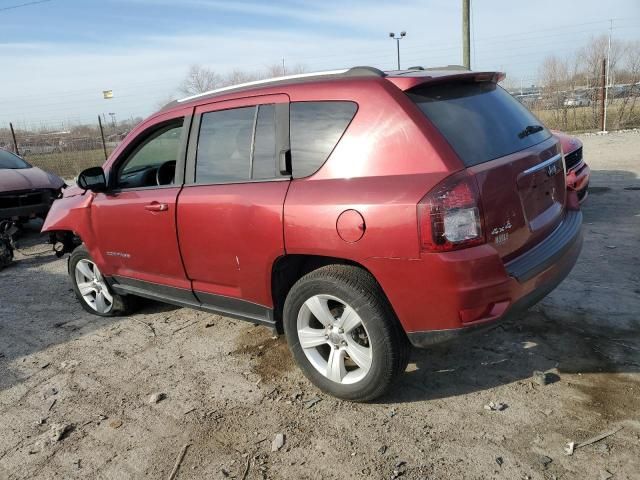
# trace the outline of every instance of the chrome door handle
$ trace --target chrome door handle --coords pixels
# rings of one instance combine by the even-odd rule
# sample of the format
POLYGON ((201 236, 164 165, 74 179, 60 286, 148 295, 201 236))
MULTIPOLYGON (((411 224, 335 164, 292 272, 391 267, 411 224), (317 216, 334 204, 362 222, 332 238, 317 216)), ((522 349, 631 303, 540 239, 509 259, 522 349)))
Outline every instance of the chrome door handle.
POLYGON ((167 211, 168 209, 168 205, 163 203, 161 203, 153 202, 153 203, 146 205, 144 208, 149 211, 156 212, 160 212, 167 211))

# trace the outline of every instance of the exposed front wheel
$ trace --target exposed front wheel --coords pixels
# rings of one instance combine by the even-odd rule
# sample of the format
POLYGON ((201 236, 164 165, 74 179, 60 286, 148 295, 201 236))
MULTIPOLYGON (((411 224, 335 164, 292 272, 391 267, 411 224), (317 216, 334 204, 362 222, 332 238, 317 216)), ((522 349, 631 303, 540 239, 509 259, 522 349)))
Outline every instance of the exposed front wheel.
POLYGON ((286 300, 283 314, 285 331, 289 345, 295 359, 307 377, 323 391, 340 398, 356 401, 371 400, 385 393, 396 376, 406 368, 410 346, 380 288, 369 273, 357 267, 341 265, 333 265, 318 269, 301 278, 292 288, 286 300))
POLYGON ((87 311, 96 315, 108 317, 125 314, 129 311, 128 304, 128 299, 113 292, 105 280, 97 266, 91 258, 84 245, 74 250, 71 255, 69 261, 69 272, 73 285, 74 291, 83 308, 87 311))

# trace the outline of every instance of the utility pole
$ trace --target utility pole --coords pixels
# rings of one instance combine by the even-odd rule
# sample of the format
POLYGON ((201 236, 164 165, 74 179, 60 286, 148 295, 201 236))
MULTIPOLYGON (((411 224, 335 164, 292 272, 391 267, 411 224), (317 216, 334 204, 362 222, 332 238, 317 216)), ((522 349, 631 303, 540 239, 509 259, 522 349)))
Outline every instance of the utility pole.
POLYGON ((15 154, 17 155, 21 155, 19 154, 18 145, 16 139, 14 128, 12 123, 11 122, 9 123, 12 137, 14 148, 15 154))
POLYGON ((103 149, 105 158, 105 162, 108 158, 105 140, 104 136, 104 132, 102 122, 101 116, 99 115, 98 114, 98 119, 100 132, 102 141, 103 149))
POLYGON ((462 0, 462 35, 463 57, 463 66, 470 70, 470 4, 471 0, 462 0))
POLYGON ((603 57, 602 62, 602 66, 600 96, 601 127, 601 131, 605 133, 606 113, 606 106, 605 102, 606 90, 606 79, 607 63, 607 59, 603 57))
POLYGON ((607 53, 606 62, 605 82, 604 99, 604 109, 602 127, 602 132, 606 132, 607 112, 608 95, 608 91, 610 80, 610 61, 611 43, 613 24, 613 19, 610 19, 610 27, 609 32, 607 53))
POLYGON ((400 50, 399 48, 400 40, 406 36, 406 32, 402 31, 399 36, 396 36, 395 33, 391 32, 389 33, 389 37, 395 40, 396 40, 397 46, 397 69, 399 70, 401 69, 400 64, 400 50))
POLYGON ((286 74, 285 62, 285 58, 283 56, 282 61, 282 75, 285 76, 286 74))

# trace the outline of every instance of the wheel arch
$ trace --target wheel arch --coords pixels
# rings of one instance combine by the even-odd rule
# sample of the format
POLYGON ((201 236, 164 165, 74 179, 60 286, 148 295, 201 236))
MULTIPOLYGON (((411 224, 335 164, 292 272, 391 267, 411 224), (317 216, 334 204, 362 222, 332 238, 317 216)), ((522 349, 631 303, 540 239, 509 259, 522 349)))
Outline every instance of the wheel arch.
POLYGON ((379 282, 370 270, 360 263, 346 258, 306 254, 288 254, 279 257, 275 260, 272 266, 271 279, 271 290, 273 305, 274 318, 278 332, 282 334, 282 315, 285 300, 289 292, 295 283, 305 275, 320 268, 330 265, 350 265, 361 269, 369 274, 377 284, 394 316, 395 312, 392 305, 379 282))

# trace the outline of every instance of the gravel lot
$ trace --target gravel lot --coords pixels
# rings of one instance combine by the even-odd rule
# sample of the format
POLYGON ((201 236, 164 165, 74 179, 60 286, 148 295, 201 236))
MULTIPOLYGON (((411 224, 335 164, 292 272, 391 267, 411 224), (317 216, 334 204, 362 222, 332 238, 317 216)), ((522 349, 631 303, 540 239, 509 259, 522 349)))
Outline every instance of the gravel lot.
POLYGON ((283 338, 275 339, 267 329, 213 315, 150 303, 133 317, 107 320, 86 314, 77 303, 66 275, 66 259, 55 259, 34 228, 23 240, 23 252, 37 256, 18 255, 16 264, 0 273, 0 479, 37 478, 168 478, 184 446, 188 445, 176 478, 296 479, 309 478, 404 478, 607 479, 640 478, 640 136, 639 132, 581 136, 592 173, 592 192, 585 206, 585 243, 583 253, 571 276, 551 295, 521 319, 447 346, 413 352, 412 362, 392 393, 375 404, 349 404, 320 394, 293 365, 283 338), (612 432, 616 433, 566 455, 564 445, 612 432), (534 371, 549 372, 550 385, 539 385, 532 376, 534 371), (284 434, 283 448, 272 452, 272 442, 276 434, 284 434), (483 407, 491 402, 507 404, 503 411, 489 411, 483 407), (149 402, 152 394, 162 394, 159 402, 149 402))

